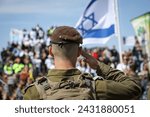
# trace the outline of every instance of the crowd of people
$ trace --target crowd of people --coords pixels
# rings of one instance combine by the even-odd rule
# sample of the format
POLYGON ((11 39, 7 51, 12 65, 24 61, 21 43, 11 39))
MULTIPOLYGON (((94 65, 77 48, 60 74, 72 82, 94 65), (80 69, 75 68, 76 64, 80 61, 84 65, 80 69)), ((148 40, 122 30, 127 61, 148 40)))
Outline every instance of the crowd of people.
MULTIPOLYGON (((38 77, 45 76, 48 72, 49 69, 53 69, 54 67, 54 63, 53 58, 49 53, 50 40, 54 27, 51 27, 46 33, 38 24, 36 27, 32 29, 28 34, 26 29, 25 31, 24 29, 24 33, 22 41, 18 43, 14 42, 9 43, 7 47, 3 49, 0 56, 1 56, 0 65, 0 99, 7 100, 5 99, 16 100, 22 100, 23 98, 23 89, 33 83, 38 77)), ((141 78, 142 94, 140 99, 146 99, 147 91, 150 85, 149 80, 150 80, 150 76, 148 68, 148 59, 147 55, 143 50, 143 48, 137 39, 136 42, 132 50, 129 50, 122 53, 122 60, 120 60, 119 54, 120 54, 116 49, 114 45, 113 48, 103 47, 98 47, 87 49, 88 48, 83 48, 84 50, 90 54, 95 58, 100 61, 111 66, 111 67, 116 68, 122 71, 126 74, 133 77, 139 77, 140 80, 141 78)), ((86 72, 90 73, 94 76, 96 75, 96 71, 90 68, 88 64, 82 60, 84 59, 81 55, 78 59, 76 66, 82 73, 86 72)))

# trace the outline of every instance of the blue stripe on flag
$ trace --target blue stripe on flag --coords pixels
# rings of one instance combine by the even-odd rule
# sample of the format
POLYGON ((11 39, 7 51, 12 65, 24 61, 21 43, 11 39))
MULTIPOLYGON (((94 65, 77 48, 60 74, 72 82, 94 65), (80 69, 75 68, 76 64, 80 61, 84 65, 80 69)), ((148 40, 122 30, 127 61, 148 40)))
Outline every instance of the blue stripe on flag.
POLYGON ((83 14, 85 15, 87 11, 92 5, 95 1, 96 3, 96 0, 91 0, 91 1, 85 10, 83 14))
POLYGON ((113 34, 114 34, 114 24, 112 24, 109 28, 103 29, 95 29, 91 30, 84 35, 83 38, 104 38, 109 36, 113 34))

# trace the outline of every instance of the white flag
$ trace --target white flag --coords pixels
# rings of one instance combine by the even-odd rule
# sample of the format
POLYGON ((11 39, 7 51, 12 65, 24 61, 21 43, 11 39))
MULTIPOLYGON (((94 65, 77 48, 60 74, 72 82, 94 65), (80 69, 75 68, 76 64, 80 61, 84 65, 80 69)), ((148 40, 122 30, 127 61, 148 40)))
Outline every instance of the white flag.
POLYGON ((80 33, 83 37, 83 43, 84 45, 89 44, 105 44, 108 40, 114 36, 115 32, 115 15, 114 0, 91 0, 91 1, 86 8, 83 14, 79 20, 76 25, 76 28, 80 33))
POLYGON ((134 46, 135 44, 135 40, 136 42, 135 37, 136 36, 127 36, 129 37, 124 37, 123 40, 123 44, 126 46, 134 46))

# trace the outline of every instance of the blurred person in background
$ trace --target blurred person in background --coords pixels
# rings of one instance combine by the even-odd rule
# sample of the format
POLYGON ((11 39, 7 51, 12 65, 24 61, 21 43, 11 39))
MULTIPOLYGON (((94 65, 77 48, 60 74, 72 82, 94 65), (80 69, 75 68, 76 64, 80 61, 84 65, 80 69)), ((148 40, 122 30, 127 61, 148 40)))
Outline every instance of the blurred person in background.
POLYGON ((4 73, 8 75, 12 75, 14 73, 13 68, 13 60, 9 57, 8 57, 4 65, 3 69, 4 73))
POLYGON ((115 46, 112 46, 114 47, 110 50, 111 54, 111 60, 114 65, 115 69, 116 67, 119 62, 119 55, 118 51, 117 51, 115 46))
POLYGON ((140 66, 143 60, 143 53, 142 48, 138 40, 135 42, 135 46, 134 46, 132 51, 135 61, 137 68, 138 72, 140 72, 140 66))
POLYGON ((3 74, 2 79, 3 77, 2 81, 3 79, 3 93, 2 91, 3 96, 3 100, 7 100, 10 99, 9 94, 8 80, 8 76, 5 74, 3 74))
POLYGON ((97 48, 93 49, 93 50, 91 54, 94 58, 98 60, 99 57, 98 52, 98 48, 97 48))
POLYGON ((150 76, 148 68, 148 61, 145 60, 143 64, 143 70, 140 72, 138 74, 141 80, 142 91, 142 95, 143 94, 141 98, 143 99, 147 99, 148 85, 150 76))
POLYGON ((24 65, 21 61, 21 58, 20 57, 16 57, 14 61, 13 67, 12 67, 15 74, 17 74, 22 71, 23 67, 24 69, 24 65))
POLYGON ((109 47, 105 47, 103 51, 103 53, 107 58, 111 58, 111 53, 109 49, 107 48, 109 47))
POLYGON ((32 60, 34 73, 34 77, 36 77, 41 73, 40 69, 41 71, 41 60, 39 54, 35 52, 34 54, 34 58, 32 60))
POLYGON ((46 66, 45 62, 47 58, 47 55, 44 49, 42 49, 41 55, 40 59, 41 58, 40 70, 43 75, 46 75, 48 71, 47 64, 46 66))
POLYGON ((54 61, 51 55, 48 55, 48 56, 45 61, 45 64, 48 70, 55 68, 54 67, 54 61))
POLYGON ((126 55, 128 54, 123 54, 122 57, 123 61, 122 59, 122 63, 119 63, 116 68, 116 69, 120 70, 124 72, 128 71, 129 67, 128 63, 129 59, 130 58, 126 55))

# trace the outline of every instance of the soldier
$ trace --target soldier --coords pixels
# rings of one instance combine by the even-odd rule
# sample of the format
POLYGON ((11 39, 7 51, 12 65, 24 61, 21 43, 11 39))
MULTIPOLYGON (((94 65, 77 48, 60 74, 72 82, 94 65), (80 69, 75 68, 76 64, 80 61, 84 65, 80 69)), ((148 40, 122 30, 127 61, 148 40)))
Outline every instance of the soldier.
POLYGON ((118 70, 114 69, 107 65, 103 63, 98 61, 90 55, 83 51, 82 52, 82 48, 78 45, 82 44, 82 38, 78 32, 73 27, 65 26, 60 26, 55 29, 52 35, 51 40, 51 45, 49 51, 50 53, 54 58, 55 69, 53 69, 49 70, 48 75, 44 77, 37 79, 35 83, 31 85, 24 90, 24 98, 25 100, 30 99, 28 100, 37 99, 66 99, 64 100, 71 99, 79 99, 77 100, 83 99, 87 100, 90 99, 94 99, 98 100, 103 99, 113 99, 111 100, 120 99, 136 99, 140 96, 141 92, 141 89, 139 80, 135 78, 126 76, 124 73, 118 70), (98 76, 94 77, 87 73, 83 74, 79 70, 75 68, 76 64, 77 58, 80 54, 81 55, 86 59, 84 61, 88 63, 89 64, 91 68, 96 70, 98 76))

